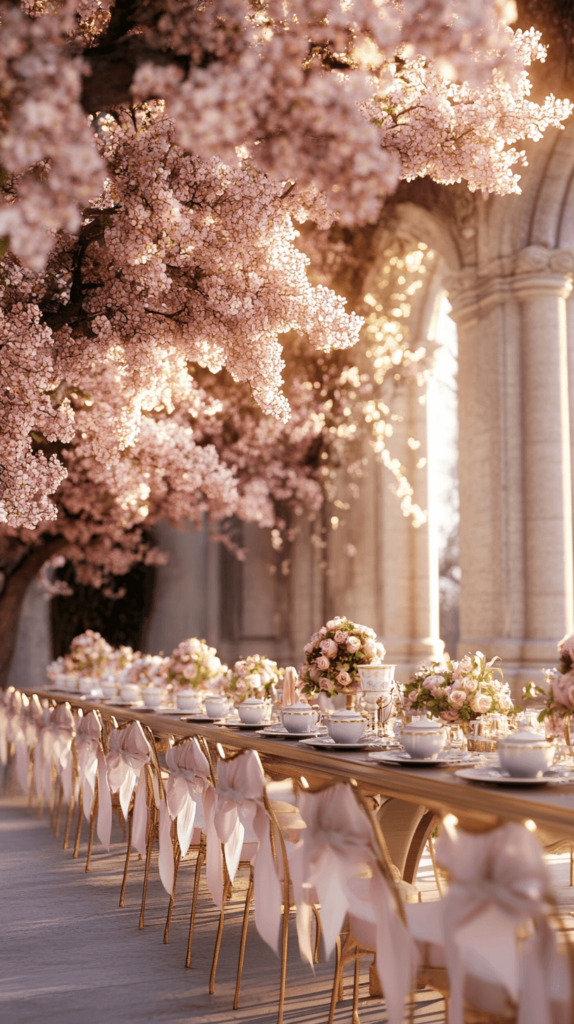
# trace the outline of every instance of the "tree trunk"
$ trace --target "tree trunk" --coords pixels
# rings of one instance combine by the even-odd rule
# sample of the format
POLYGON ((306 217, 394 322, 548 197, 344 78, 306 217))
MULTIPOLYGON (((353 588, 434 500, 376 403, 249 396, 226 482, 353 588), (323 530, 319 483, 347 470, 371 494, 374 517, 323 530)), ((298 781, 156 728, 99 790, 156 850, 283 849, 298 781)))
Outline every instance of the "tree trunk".
POLYGON ((0 598, 0 687, 6 687, 11 664, 15 650, 20 612, 23 601, 28 587, 46 561, 64 547, 67 542, 64 538, 57 537, 40 547, 31 549, 7 580, 0 598))

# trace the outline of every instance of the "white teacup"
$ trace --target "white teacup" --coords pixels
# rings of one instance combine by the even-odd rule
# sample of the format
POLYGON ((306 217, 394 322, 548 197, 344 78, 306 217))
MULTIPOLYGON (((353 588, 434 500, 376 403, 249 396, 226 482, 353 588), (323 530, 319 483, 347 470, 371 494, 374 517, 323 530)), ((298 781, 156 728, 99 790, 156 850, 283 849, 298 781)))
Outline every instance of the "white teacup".
POLYGON ((143 700, 146 707, 155 708, 161 706, 165 697, 165 692, 163 689, 155 688, 147 688, 142 691, 143 700))
POLYGON ((121 700, 127 702, 136 703, 141 700, 141 692, 140 688, 137 684, 129 683, 125 683, 121 685, 120 694, 121 700))
POLYGON ((403 747, 412 758, 421 759, 435 760, 444 747, 446 740, 446 731, 443 723, 436 719, 432 719, 425 715, 413 716, 413 719, 402 730, 401 739, 403 747))
POLYGON ((523 716, 518 725, 518 731, 498 739, 498 751, 500 766, 512 776, 519 778, 534 778, 542 776, 553 763, 556 751, 554 743, 550 742, 542 735, 529 727, 528 720, 523 716))
POLYGON ((180 710, 197 714, 202 712, 202 704, 200 695, 196 692, 190 689, 178 691, 176 694, 177 705, 180 710))
POLYGON ((108 699, 112 699, 118 695, 118 690, 119 688, 117 682, 108 680, 106 681, 102 681, 101 686, 102 691, 104 698, 108 699))
POLYGON ((318 721, 318 716, 316 711, 307 704, 300 702, 288 706, 282 710, 281 715, 283 725, 288 732, 301 734, 308 733, 314 729, 318 721))
POLYGON ((205 710, 208 717, 214 719, 223 717, 230 709, 230 704, 226 697, 221 695, 208 694, 204 699, 205 710))
POLYGON ((255 697, 251 697, 242 702, 238 703, 236 707, 239 717, 242 723, 250 725, 255 725, 262 724, 270 719, 270 706, 263 700, 255 697))
POLYGON ((84 677, 79 680, 79 690, 81 694, 93 697, 102 697, 102 692, 99 680, 89 677, 84 677))
POLYGON ((327 722, 327 727, 330 737, 337 743, 357 743, 362 739, 366 727, 366 723, 359 712, 351 710, 340 710, 332 712, 327 722))

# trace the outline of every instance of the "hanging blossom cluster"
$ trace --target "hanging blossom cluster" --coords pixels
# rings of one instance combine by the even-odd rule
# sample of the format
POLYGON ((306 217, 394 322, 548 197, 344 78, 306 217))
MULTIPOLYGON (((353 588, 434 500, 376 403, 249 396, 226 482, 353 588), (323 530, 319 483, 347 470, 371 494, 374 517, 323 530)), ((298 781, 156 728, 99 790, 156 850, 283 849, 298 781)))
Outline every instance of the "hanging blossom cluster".
MULTIPOLYGON (((437 66, 419 59, 393 65, 393 84, 384 88, 365 105, 364 111, 380 129, 381 143, 386 150, 396 150, 401 162, 401 176, 408 180, 427 175, 446 184, 465 181, 471 191, 481 190, 501 195, 520 192, 519 177, 513 170, 514 165, 526 163, 525 153, 513 147, 519 139, 539 140, 548 127, 559 127, 572 111, 572 103, 549 96, 540 105, 530 101, 531 83, 526 69, 509 81, 499 69, 494 69, 490 80, 479 89, 466 82, 461 84, 443 79, 437 66)), ((531 29, 527 32, 516 31, 511 45, 525 69, 536 60, 544 61, 546 52, 540 41, 540 34, 531 29)))
POLYGON ((22 6, 0 2, 0 161, 5 170, 4 202, 0 207, 0 236, 7 237, 11 250, 37 269, 44 265, 56 230, 78 230, 81 207, 100 190, 105 168, 87 118, 125 106, 152 98, 165 99, 181 146, 205 158, 215 156, 236 167, 236 147, 247 147, 251 162, 277 180, 322 193, 323 202, 345 225, 375 220, 385 195, 394 190, 401 177, 430 172, 440 181, 452 181, 454 147, 458 172, 490 191, 516 188, 508 167, 518 159, 505 143, 562 120, 565 108, 551 98, 540 108, 528 101, 524 67, 542 55, 535 36, 529 42, 506 26, 517 16, 513 0, 355 0, 135 0, 69 0, 60 7, 41 0, 22 0, 22 6), (511 102, 511 127, 500 106, 504 93, 511 102), (489 156, 481 174, 473 171, 485 148, 489 156))
MULTIPOLYGON (((116 120, 103 117, 98 143, 113 173, 99 199, 86 210, 79 237, 60 234, 44 274, 33 273, 8 253, 3 262, 2 301, 6 343, 0 351, 0 374, 13 382, 4 418, 0 519, 9 525, 30 527, 56 513, 45 497, 62 480, 64 463, 55 450, 48 458, 33 439, 66 443, 76 431, 75 458, 93 460, 93 483, 122 465, 121 453, 129 448, 134 453, 147 446, 152 414, 166 413, 171 419, 153 424, 154 443, 171 452, 163 466, 174 481, 176 461, 189 456, 192 429, 173 415, 183 401, 190 409, 198 399, 187 367, 195 363, 217 372, 224 366, 235 381, 246 381, 259 408, 285 421, 290 412, 282 387, 283 358, 280 336, 295 329, 325 353, 357 342, 362 318, 344 311, 344 301, 323 285, 312 287, 306 275, 307 258, 294 244, 296 233, 283 201, 284 188, 245 164, 232 170, 214 158, 206 160, 186 155, 175 142, 172 123, 157 104, 116 120), (82 416, 96 401, 98 410, 84 430, 82 416), (180 447, 180 432, 187 431, 188 443, 180 447)), ((190 465, 181 466, 182 484, 169 492, 167 518, 177 518, 178 495, 196 491, 195 468, 205 481, 215 457, 194 448, 190 465)), ((219 498, 221 479, 213 472, 213 509, 233 506, 233 486, 226 501, 219 498)))

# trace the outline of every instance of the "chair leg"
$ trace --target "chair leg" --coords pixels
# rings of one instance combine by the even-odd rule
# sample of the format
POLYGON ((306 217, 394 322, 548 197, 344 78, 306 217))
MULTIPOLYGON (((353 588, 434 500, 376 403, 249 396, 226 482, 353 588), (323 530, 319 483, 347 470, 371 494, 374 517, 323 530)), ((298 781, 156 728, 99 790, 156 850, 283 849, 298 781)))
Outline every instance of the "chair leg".
POLYGON ((74 805, 74 801, 71 797, 68 806, 63 846, 64 851, 68 849, 69 841, 69 837, 72 817, 74 805))
POLYGON ((358 951, 355 959, 354 972, 353 1003, 352 1024, 360 1024, 360 1020, 358 1010, 359 995, 360 975, 360 957, 358 951))
POLYGON ((330 1007, 328 1020, 328 1024, 333 1024, 334 1015, 337 1002, 341 997, 340 991, 341 987, 342 973, 341 940, 339 936, 336 941, 335 951, 336 955, 335 970, 332 990, 330 1007))
POLYGON ((238 1010, 239 1004, 240 989, 248 927, 250 907, 253 899, 253 871, 251 867, 246 896, 240 945, 236 987, 233 1008, 238 1010))
POLYGON ((570 846, 570 879, 569 884, 571 888, 574 884, 574 846, 570 846))
POLYGON ((73 858, 77 860, 78 856, 79 848, 83 817, 83 797, 81 787, 80 789, 78 803, 78 821, 74 847, 73 858))
POLYGON ((286 984, 288 949, 289 913, 289 879, 287 874, 284 881, 283 908, 282 932, 281 968, 280 985, 279 1002, 277 1024, 282 1024, 284 1011, 286 984))
POLYGON ((129 818, 127 846, 123 877, 120 895, 119 906, 120 908, 124 906, 124 900, 128 874, 131 850, 132 831, 133 825, 133 812, 128 815, 129 818))
POLYGON ((169 940, 169 931, 175 900, 177 882, 180 859, 181 859, 181 851, 178 842, 174 855, 174 879, 172 892, 170 898, 166 920, 163 940, 164 944, 168 944, 169 940))
POLYGON ((201 868, 205 855, 205 846, 203 841, 198 851, 194 879, 194 883, 188 940, 186 959, 185 964, 186 968, 190 968, 191 960, 191 956, 195 917, 201 868))
POLYGON ((90 818, 90 826, 88 846, 85 870, 87 874, 90 870, 94 834, 97 816, 98 804, 98 791, 96 786, 90 818))
POLYGON ((150 823, 147 845, 146 846, 146 855, 143 886, 141 907, 139 925, 140 930, 144 928, 144 923, 145 911, 149 873, 153 848, 157 834, 153 823, 150 823))
POLYGON ((317 906, 313 903, 312 910, 315 918, 316 926, 316 931, 314 951, 314 963, 318 963, 319 959, 320 945, 322 933, 321 920, 317 906))
POLYGON ((63 787, 61 782, 59 786, 59 791, 55 814, 54 827, 54 835, 57 839, 59 837, 60 825, 61 813, 63 798, 63 787))
POLYGON ((209 994, 214 994, 215 983, 215 979, 219 955, 221 945, 225 912, 225 896, 224 894, 221 910, 215 946, 209 985, 209 994))

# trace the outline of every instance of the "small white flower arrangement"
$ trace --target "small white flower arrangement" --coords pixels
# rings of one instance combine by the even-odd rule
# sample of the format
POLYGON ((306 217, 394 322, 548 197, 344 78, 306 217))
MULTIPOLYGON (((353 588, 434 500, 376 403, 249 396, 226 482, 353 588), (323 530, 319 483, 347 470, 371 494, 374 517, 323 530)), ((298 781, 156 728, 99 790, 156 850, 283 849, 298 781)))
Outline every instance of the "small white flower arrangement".
POLYGON ((168 679, 177 688, 191 688, 199 690, 208 686, 211 680, 220 675, 223 668, 215 648, 208 646, 207 641, 191 638, 180 643, 173 651, 168 661, 168 679))
POLYGON ((225 678, 224 688, 229 695, 240 702, 251 697, 258 697, 263 698, 273 696, 277 685, 284 675, 284 669, 280 669, 276 662, 257 654, 255 654, 236 662, 225 678))
POLYGON ((496 657, 487 662, 481 651, 464 656, 460 661, 435 662, 421 666, 403 689, 402 710, 408 713, 428 713, 432 716, 441 718, 446 721, 469 721, 485 714, 497 712, 506 715, 516 713, 508 684, 503 681, 502 670, 493 666, 500 658, 496 657), (501 678, 496 678, 495 673, 499 673, 501 678))
POLYGON ((75 637, 71 642, 69 654, 65 655, 63 661, 66 674, 77 676, 100 678, 107 670, 114 653, 114 649, 102 636, 99 632, 89 629, 75 637))
POLYGON ((359 667, 382 661, 385 655, 385 647, 377 641, 375 631, 370 628, 353 622, 345 617, 335 617, 314 633, 305 647, 306 662, 300 669, 300 676, 304 680, 303 693, 314 694, 321 690, 330 696, 338 694, 354 693, 360 691, 359 667))

